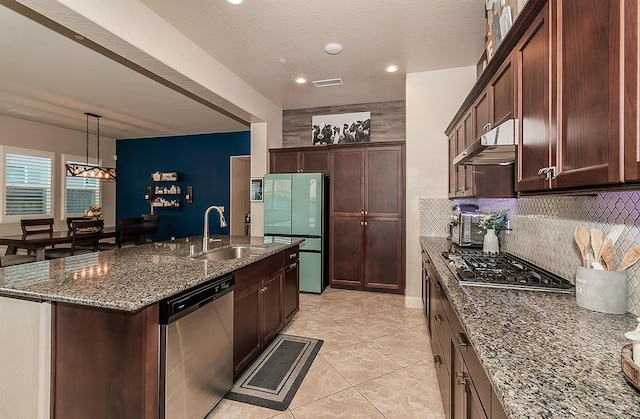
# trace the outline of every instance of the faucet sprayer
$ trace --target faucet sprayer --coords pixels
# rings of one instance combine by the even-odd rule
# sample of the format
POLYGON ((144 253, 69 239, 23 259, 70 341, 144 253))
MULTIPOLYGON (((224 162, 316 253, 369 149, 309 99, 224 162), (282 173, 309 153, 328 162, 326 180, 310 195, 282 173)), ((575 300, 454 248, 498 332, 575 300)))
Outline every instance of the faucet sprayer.
POLYGON ((203 245, 203 252, 208 252, 209 232, 209 213, 214 209, 218 211, 219 215, 220 228, 225 228, 227 225, 226 219, 225 219, 223 210, 221 207, 213 205, 207 208, 204 214, 204 222, 203 245))

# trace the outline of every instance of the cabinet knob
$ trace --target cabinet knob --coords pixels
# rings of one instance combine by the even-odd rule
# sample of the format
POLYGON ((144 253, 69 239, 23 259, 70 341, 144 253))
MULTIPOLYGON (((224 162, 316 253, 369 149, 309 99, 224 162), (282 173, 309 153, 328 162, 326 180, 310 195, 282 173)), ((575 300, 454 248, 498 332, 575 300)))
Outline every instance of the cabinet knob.
POLYGON ((289 255, 290 260, 291 259, 295 259, 297 257, 297 253, 293 253, 289 255))
POLYGON ((467 382, 466 379, 464 372, 456 372, 455 375, 457 382, 458 385, 466 385, 467 382))
POLYGON ((289 271, 295 268, 296 268, 297 264, 298 263, 294 263, 290 265, 289 266, 287 271, 289 271))
POLYGON ((441 315, 439 314, 435 314, 434 318, 437 323, 442 323, 443 320, 441 315))
POLYGON ((361 226, 364 226, 364 221, 361 221, 361 226))
POLYGON ((365 213, 365 211, 363 210, 361 210, 361 215, 364 215, 365 213))
POLYGON ((458 191, 463 192, 466 190, 464 189, 466 188, 462 187, 458 189, 458 191))

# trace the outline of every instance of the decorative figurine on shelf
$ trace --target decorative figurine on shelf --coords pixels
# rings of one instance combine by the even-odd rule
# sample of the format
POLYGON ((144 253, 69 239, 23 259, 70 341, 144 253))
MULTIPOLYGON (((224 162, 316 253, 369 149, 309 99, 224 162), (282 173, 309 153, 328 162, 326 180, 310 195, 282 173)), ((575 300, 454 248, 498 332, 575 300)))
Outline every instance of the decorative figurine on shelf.
POLYGON ((488 212, 481 220, 479 225, 486 231, 484 238, 483 249, 483 253, 499 253, 499 243, 498 234, 501 230, 506 229, 508 225, 507 216, 507 210, 503 210, 499 212, 488 212))

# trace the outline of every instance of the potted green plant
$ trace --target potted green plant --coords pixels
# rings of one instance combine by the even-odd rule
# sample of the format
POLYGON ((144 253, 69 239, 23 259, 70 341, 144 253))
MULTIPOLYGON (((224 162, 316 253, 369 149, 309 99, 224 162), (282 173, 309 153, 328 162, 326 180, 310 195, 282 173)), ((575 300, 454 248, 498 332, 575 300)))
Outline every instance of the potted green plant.
POLYGON ((479 225, 486 231, 483 244, 483 253, 499 253, 499 244, 498 233, 502 230, 507 229, 508 224, 507 215, 508 210, 504 210, 497 212, 488 212, 481 220, 479 225))

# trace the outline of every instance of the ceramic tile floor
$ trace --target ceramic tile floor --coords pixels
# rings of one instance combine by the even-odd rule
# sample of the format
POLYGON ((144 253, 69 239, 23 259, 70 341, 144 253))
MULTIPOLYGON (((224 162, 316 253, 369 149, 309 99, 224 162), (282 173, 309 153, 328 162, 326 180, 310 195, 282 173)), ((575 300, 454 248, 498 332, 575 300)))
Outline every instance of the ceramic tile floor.
POLYGON ((206 419, 320 419, 324 418, 403 419, 418 419, 445 418, 433 362, 425 319, 422 310, 404 307, 404 296, 354 291, 337 290, 328 288, 322 295, 301 294, 299 311, 282 333, 323 339, 324 343, 288 410, 283 412, 223 399, 206 419))

